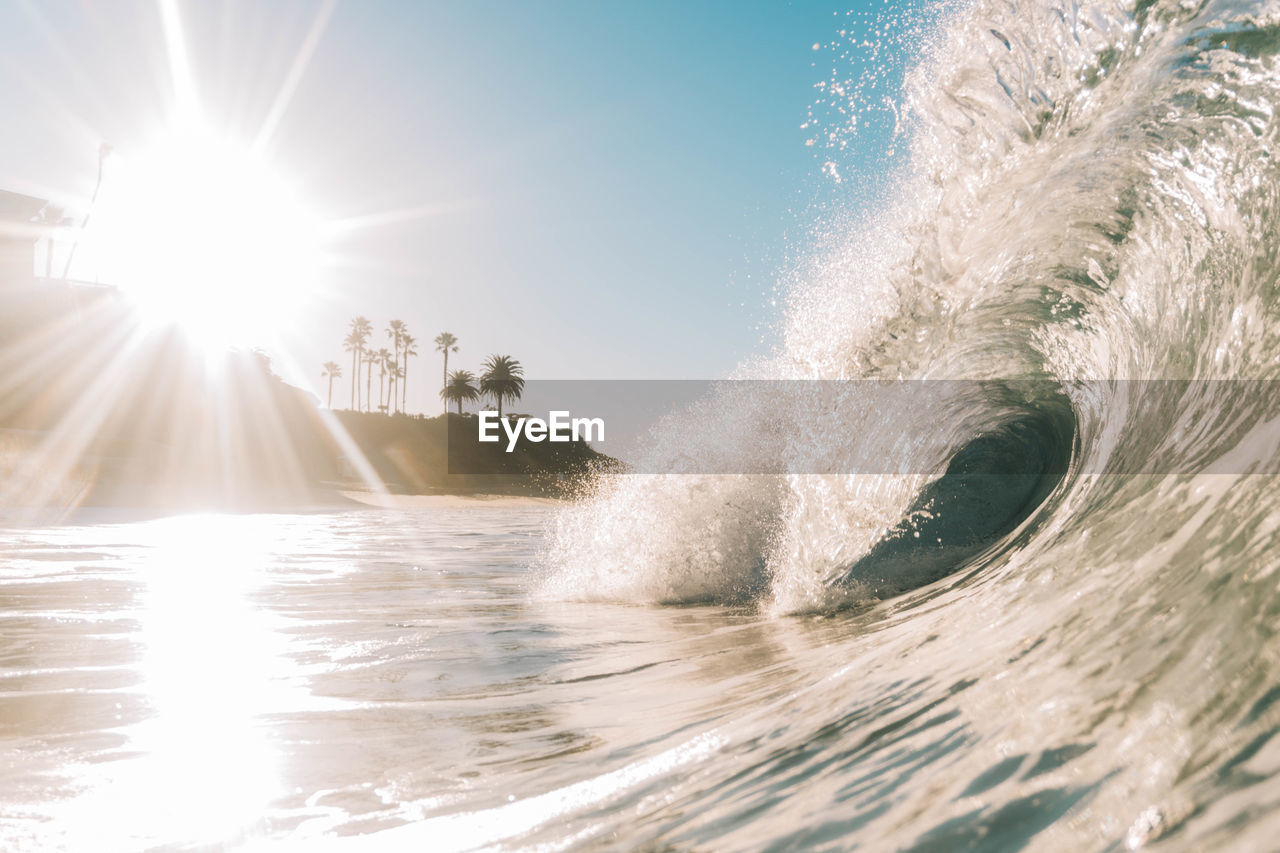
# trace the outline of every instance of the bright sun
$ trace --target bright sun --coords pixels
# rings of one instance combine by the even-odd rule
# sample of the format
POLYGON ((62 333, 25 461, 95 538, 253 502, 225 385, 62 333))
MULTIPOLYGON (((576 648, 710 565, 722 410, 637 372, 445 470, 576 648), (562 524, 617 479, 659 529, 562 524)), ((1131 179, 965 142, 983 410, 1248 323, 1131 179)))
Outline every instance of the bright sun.
POLYGON ((280 175, 254 153, 201 128, 168 132, 149 149, 114 164, 100 202, 97 241, 105 277, 130 297, 148 321, 177 324, 192 340, 208 348, 263 345, 288 331, 310 289, 315 287, 319 264, 319 223, 280 175))

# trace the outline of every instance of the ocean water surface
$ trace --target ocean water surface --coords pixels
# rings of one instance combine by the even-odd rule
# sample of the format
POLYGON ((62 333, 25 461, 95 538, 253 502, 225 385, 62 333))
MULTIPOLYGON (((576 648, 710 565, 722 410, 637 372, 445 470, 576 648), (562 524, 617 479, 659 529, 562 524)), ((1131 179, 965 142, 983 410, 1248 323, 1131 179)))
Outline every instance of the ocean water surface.
POLYGON ((281 847, 303 849, 918 849, 1124 849, 1164 835, 1171 844, 1264 846, 1276 819, 1277 728, 1274 607, 1227 573, 1194 591, 1199 565, 1152 586, 1130 570, 1051 568, 1020 579, 1012 569, 966 578, 868 610, 778 618, 751 608, 571 603, 537 594, 533 565, 554 507, 502 504, 291 515, 196 516, 12 531, 0 580, 4 604, 0 707, 5 792, 0 831, 6 849, 138 850, 281 847))

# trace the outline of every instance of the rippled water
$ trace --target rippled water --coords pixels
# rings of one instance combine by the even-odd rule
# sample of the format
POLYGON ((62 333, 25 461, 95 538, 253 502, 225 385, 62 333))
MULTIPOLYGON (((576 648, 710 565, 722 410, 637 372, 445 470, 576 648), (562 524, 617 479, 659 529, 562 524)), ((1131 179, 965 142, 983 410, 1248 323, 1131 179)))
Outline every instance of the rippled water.
POLYGON ((1134 572, 1098 565, 1064 597, 1060 587, 1077 566, 1008 567, 896 600, 878 609, 817 617, 772 617, 751 609, 553 602, 530 594, 530 572, 548 507, 483 506, 305 515, 197 516, 12 532, 0 577, 3 600, 0 739, 5 758, 0 840, 6 849, 117 850, 329 845, 365 849, 565 849, 959 849, 972 842, 984 849, 1111 849, 1177 828, 1166 841, 1265 847, 1276 822, 1277 784, 1274 599, 1256 595, 1224 565, 1205 596, 1196 583, 1204 568, 1162 574, 1157 588, 1134 572))
MULTIPOLYGON (((0 839, 5 849, 125 850, 293 842, 310 850, 320 836, 369 833, 410 823, 420 849, 461 849, 500 838, 526 839, 548 829, 560 839, 564 821, 650 799, 652 786, 667 787, 672 769, 707 761, 725 738, 713 731, 719 720, 801 686, 807 675, 792 671, 793 649, 821 647, 829 632, 820 625, 784 624, 716 608, 664 610, 620 606, 535 604, 528 597, 529 570, 548 508, 480 505, 462 509, 249 516, 191 516, 138 522, 10 531, 0 578, 4 622, 0 698, 5 777, 0 839)), ((607 831, 607 824, 588 816, 580 830, 607 831)), ((406 840, 393 834, 373 838, 394 847, 406 840)))

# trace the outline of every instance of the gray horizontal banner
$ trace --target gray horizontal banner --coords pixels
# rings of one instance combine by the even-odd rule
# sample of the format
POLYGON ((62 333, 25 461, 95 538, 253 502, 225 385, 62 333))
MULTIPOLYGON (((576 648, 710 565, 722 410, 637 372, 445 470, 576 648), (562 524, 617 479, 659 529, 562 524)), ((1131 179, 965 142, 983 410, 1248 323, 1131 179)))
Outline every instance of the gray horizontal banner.
POLYGON ((966 476, 1056 476, 1068 470, 1096 475, 1280 473, 1280 382, 1269 380, 1097 380, 1062 382, 1049 380, 529 380, 518 400, 504 399, 501 419, 494 401, 482 398, 476 410, 449 417, 449 474, 564 475, 600 470, 638 474, 936 475, 961 468, 966 476))

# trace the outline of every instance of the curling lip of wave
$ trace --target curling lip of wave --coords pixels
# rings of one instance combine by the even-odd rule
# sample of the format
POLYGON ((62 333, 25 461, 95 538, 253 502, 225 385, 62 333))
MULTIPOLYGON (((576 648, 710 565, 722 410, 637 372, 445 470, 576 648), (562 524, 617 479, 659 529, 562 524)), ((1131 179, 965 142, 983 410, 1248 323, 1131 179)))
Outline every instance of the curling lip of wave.
POLYGON ((958 393, 905 412, 856 404, 778 409, 767 396, 732 390, 673 414, 653 438, 652 460, 694 458, 732 472, 734 460, 781 459, 775 475, 660 475, 611 479, 580 505, 565 509, 556 525, 539 589, 551 597, 682 603, 754 601, 774 612, 823 610, 917 586, 975 561, 983 577, 1033 559, 1061 563, 1051 550, 1070 531, 1096 527, 1098 508, 1127 494, 1125 480, 1081 474, 1242 473, 1273 468, 1278 397, 1268 385, 1247 394, 1213 382, 1125 383, 1113 379, 1270 379, 1280 358, 1275 237, 1280 224, 1274 105, 1280 102, 1280 10, 1260 3, 1126 3, 977 5, 953 8, 905 88, 901 109, 912 150, 897 202, 866 221, 838 220, 794 273, 780 352, 743 369, 757 378, 1028 380, 1060 385, 1069 403, 1065 430, 1030 430, 1030 452, 1005 444, 1011 462, 1052 455, 1053 476, 1025 479, 1007 494, 939 495, 958 482, 947 470, 1015 424, 1035 423, 1035 403, 958 393), (905 459, 908 473, 849 476, 788 473, 778 438, 838 472, 847 457, 905 459), (904 540, 942 538, 946 558, 904 540), (1072 446, 1070 474, 1057 478, 1065 445, 1072 446), (1034 515, 1036 536, 1010 535, 1034 515))

